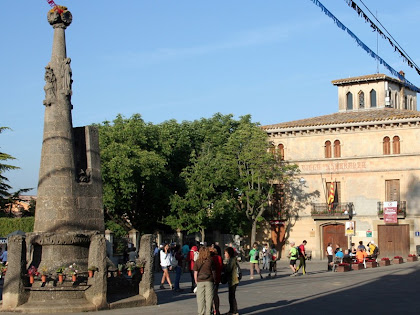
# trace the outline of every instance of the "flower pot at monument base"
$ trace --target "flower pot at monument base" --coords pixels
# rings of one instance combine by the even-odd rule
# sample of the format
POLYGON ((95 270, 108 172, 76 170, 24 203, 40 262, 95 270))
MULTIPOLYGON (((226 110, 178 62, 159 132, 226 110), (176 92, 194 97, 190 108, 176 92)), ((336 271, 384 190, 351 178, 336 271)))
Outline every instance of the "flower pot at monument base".
POLYGON ((58 274, 58 281, 59 283, 63 283, 63 281, 64 277, 63 279, 63 274, 58 274))
POLYGON ((94 274, 94 271, 92 270, 88 270, 88 274, 89 278, 92 278, 94 274))
POLYGON ((140 274, 144 274, 144 267, 140 267, 140 274))
POLYGON ((76 274, 73 274, 72 277, 72 281, 75 282, 77 281, 77 277, 76 274))
POLYGON ((127 273, 128 276, 132 276, 132 270, 128 270, 127 273))
POLYGON ((45 275, 41 275, 41 279, 42 283, 45 283, 46 282, 47 276, 45 275))
POLYGON ((30 284, 33 284, 34 282, 34 277, 35 276, 31 275, 30 274, 29 279, 30 284))

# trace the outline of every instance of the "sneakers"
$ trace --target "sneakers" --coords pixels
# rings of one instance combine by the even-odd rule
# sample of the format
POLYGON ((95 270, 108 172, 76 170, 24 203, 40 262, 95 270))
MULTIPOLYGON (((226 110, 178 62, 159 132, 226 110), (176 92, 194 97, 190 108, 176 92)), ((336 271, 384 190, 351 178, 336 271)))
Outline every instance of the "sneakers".
POLYGON ((169 285, 171 290, 175 289, 174 288, 172 284, 169 285))
POLYGON ((249 278, 252 280, 255 278, 252 276, 249 278))

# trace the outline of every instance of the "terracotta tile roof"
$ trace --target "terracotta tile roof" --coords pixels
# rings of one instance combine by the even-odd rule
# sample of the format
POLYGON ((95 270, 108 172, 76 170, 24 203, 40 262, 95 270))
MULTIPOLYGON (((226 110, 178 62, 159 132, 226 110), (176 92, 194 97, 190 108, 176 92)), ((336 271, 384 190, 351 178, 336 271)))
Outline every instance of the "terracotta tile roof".
POLYGON ((341 79, 331 81, 332 84, 335 85, 349 84, 356 83, 372 81, 379 81, 383 80, 392 81, 402 84, 400 80, 390 77, 384 74, 370 74, 372 75, 367 75, 355 77, 353 77, 341 79))
POLYGON ((359 111, 341 112, 328 115, 293 121, 270 125, 262 126, 262 129, 266 130, 273 129, 294 128, 305 127, 326 126, 331 125, 355 123, 370 122, 381 122, 404 119, 417 118, 420 120, 420 111, 405 110, 389 108, 379 108, 381 109, 359 111))

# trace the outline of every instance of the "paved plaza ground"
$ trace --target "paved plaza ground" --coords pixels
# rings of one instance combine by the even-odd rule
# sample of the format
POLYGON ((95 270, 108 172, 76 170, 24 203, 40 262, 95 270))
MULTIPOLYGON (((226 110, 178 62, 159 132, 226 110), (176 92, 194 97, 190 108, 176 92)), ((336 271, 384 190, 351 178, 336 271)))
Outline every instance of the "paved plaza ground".
MULTIPOLYGON (((420 278, 420 262, 408 263, 341 273, 326 272, 326 261, 308 261, 307 266, 308 273, 304 276, 290 277, 290 270, 286 262, 278 262, 278 276, 274 278, 267 278, 250 280, 247 262, 242 264, 244 276, 237 290, 237 298, 239 310, 239 314, 372 314, 420 314, 420 298, 419 294, 420 278)), ((197 314, 195 294, 189 293, 190 277, 188 273, 182 275, 181 287, 186 290, 178 294, 168 289, 164 290, 159 289, 161 273, 155 273, 155 287, 158 297, 159 305, 147 307, 103 311, 92 313, 100 315, 125 314, 197 314)), ((229 311, 227 285, 222 285, 220 289, 221 309, 222 313, 229 311)), ((174 280, 175 275, 171 273, 171 279, 174 280)))

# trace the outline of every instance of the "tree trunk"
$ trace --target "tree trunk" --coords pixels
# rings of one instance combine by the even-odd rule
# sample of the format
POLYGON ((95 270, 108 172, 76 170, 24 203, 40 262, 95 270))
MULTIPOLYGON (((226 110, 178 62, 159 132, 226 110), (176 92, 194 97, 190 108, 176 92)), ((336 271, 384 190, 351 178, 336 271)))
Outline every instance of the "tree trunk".
POLYGON ((204 242, 205 240, 205 229, 203 228, 201 228, 201 242, 204 242))
POLYGON ((257 220, 253 220, 252 222, 252 226, 250 242, 250 247, 251 249, 254 243, 255 243, 256 237, 257 224, 257 220))

